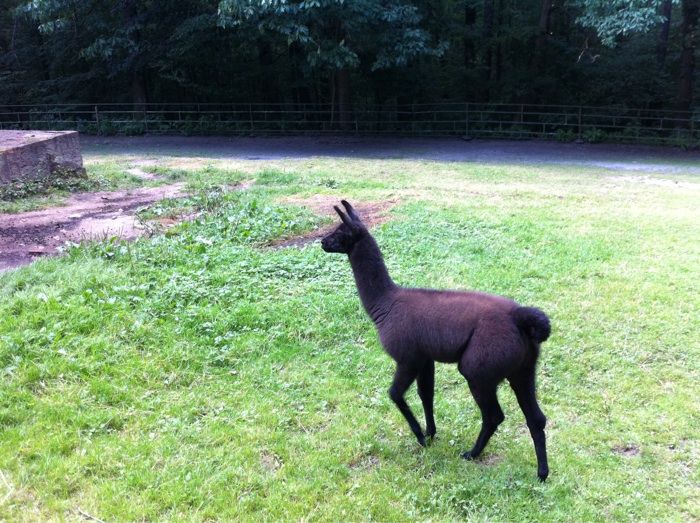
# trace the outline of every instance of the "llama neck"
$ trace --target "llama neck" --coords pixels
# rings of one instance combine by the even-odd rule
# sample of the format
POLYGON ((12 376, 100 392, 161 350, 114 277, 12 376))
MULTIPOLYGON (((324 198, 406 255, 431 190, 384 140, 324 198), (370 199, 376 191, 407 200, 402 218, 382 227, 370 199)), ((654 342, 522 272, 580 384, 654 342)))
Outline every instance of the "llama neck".
POLYGON ((381 313, 381 307, 383 300, 387 293, 396 287, 389 274, 377 243, 368 232, 365 237, 356 243, 349 255, 350 262, 362 304, 369 315, 375 321, 381 313))

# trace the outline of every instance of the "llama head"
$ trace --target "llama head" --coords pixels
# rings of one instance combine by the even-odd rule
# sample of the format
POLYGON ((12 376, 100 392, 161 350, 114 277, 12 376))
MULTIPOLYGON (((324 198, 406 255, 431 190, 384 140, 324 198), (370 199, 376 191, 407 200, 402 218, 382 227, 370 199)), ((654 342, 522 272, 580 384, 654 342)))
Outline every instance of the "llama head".
POLYGON ((340 200, 347 213, 346 215, 337 205, 333 207, 338 214, 342 222, 337 228, 322 239, 321 244, 324 251, 331 253, 342 253, 349 254, 356 243, 367 233, 367 229, 362 222, 359 216, 348 201, 340 200))

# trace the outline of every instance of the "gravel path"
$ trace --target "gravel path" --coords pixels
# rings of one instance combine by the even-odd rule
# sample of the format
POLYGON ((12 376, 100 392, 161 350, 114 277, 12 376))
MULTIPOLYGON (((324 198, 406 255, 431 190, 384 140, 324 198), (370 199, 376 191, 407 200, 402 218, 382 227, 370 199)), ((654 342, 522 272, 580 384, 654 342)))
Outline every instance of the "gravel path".
POLYGON ((288 158, 341 157, 379 159, 405 159, 517 164, 554 164, 587 166, 622 171, 642 171, 646 172, 700 174, 700 152, 666 147, 622 145, 560 143, 533 141, 499 141, 479 140, 467 141, 457 138, 411 138, 330 136, 322 137, 191 137, 169 136, 121 137, 84 137, 81 140, 85 155, 122 155, 127 156, 156 155, 182 157, 205 157, 217 159, 271 160, 288 158))

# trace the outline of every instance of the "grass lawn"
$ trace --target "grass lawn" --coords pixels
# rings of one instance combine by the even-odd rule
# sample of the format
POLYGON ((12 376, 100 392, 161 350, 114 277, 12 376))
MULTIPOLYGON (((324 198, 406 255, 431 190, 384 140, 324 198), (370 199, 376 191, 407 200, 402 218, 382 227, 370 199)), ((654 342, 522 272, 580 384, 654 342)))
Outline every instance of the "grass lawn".
MULTIPOLYGON (((161 520, 459 521, 700 520, 700 179, 678 173, 668 177, 577 167, 490 165, 391 160, 312 159, 280 162, 245 161, 159 168, 173 179, 190 179, 194 196, 184 203, 157 205, 156 215, 192 207, 202 214, 163 235, 126 244, 113 241, 73 248, 65 255, 0 275, 0 520, 81 520, 88 514, 106 521, 161 520), (481 424, 478 411, 456 366, 438 365, 436 380, 437 439, 427 449, 420 448, 386 393, 394 370, 359 302, 346 257, 323 253, 318 243, 275 249, 273 239, 302 233, 329 221, 297 203, 318 194, 358 202, 393 201, 388 220, 373 230, 395 280, 402 285, 485 290, 543 308, 552 319, 553 335, 544 345, 538 374, 540 403, 547 416, 551 476, 544 485, 537 480, 533 446, 522 415, 507 385, 499 390, 506 419, 478 462, 465 462, 458 455, 472 446, 481 424), (225 192, 219 187, 250 178, 258 182, 243 192, 225 192)), ((112 181, 129 179, 108 173, 117 160, 99 157, 89 169, 112 181)), ((407 398, 421 421, 423 412, 413 387, 407 398)))

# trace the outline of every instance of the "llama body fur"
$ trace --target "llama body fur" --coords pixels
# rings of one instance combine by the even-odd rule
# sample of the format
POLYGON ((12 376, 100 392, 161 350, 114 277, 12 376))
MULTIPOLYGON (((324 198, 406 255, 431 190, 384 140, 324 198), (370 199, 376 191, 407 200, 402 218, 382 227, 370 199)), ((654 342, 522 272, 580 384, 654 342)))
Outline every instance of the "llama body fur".
POLYGON ((328 252, 342 252, 348 255, 362 304, 377 328, 381 344, 397 365, 389 395, 402 413, 420 444, 425 446, 426 436, 434 437, 436 430, 433 413, 434 379, 434 362, 457 363, 459 371, 466 379, 482 415, 482 428, 473 448, 462 455, 468 459, 477 458, 504 417, 495 393, 498 384, 508 378, 522 409, 532 436, 538 460, 538 475, 543 481, 548 474, 544 429, 546 420, 537 403, 535 392, 535 371, 540 345, 550 334, 549 319, 540 309, 522 307, 511 299, 479 292, 449 291, 399 287, 389 276, 379 248, 350 204, 343 200, 347 215, 335 207, 343 222, 338 228, 322 240, 322 247, 328 252), (404 394, 413 382, 417 380, 418 392, 423 404, 426 420, 425 435, 404 399, 404 394))

